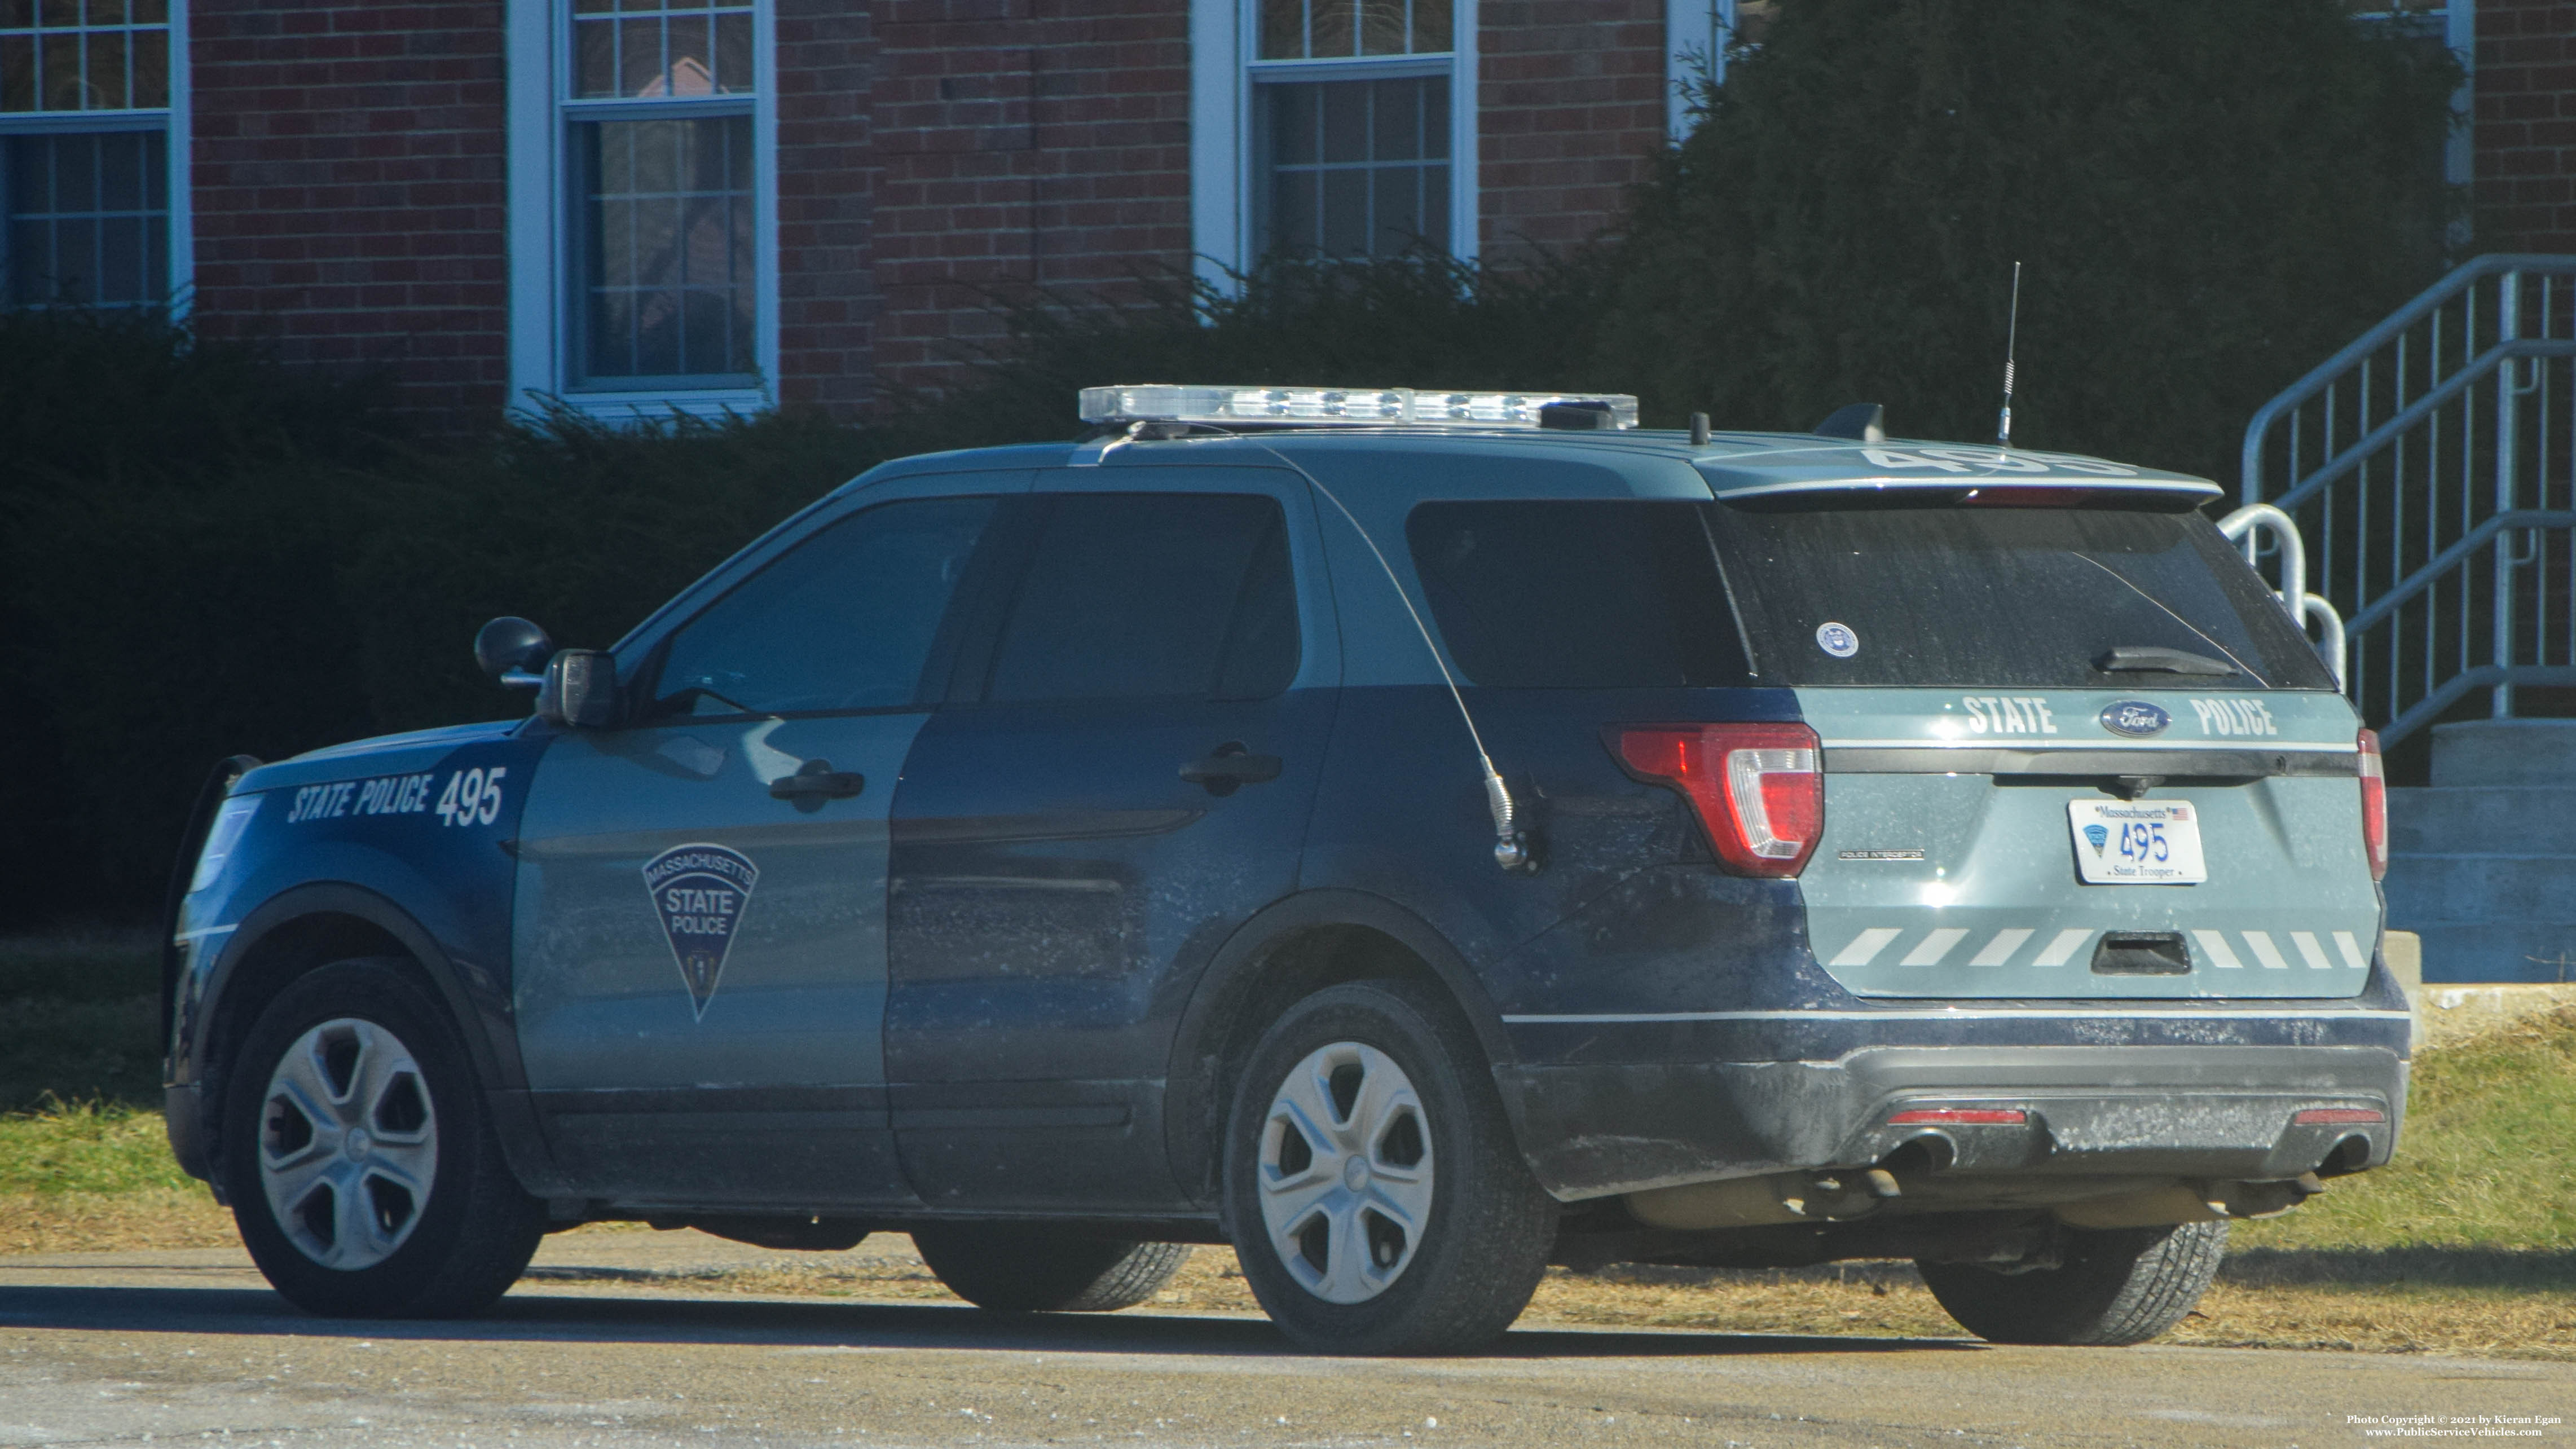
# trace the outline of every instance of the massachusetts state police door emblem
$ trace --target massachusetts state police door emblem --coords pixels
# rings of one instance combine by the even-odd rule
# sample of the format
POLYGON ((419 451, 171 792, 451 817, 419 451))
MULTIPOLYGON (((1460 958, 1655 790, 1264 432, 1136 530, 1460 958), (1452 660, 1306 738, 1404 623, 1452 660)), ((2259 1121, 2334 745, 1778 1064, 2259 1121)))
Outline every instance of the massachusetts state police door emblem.
POLYGON ((701 1020, 719 983, 729 952, 758 878, 758 868, 746 857, 722 845, 698 843, 673 847, 645 864, 642 872, 661 924, 693 1003, 695 1018, 701 1020))

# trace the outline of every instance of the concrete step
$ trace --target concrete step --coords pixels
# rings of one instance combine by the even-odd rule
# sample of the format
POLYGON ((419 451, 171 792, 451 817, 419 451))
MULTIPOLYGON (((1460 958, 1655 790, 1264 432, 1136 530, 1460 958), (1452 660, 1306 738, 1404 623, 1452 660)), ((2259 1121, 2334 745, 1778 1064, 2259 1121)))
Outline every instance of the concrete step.
POLYGON ((2414 854, 2392 856, 2384 886, 2391 928, 2421 931, 2434 924, 2493 923, 2576 927, 2576 855, 2414 854))
POLYGON ((2576 981, 2576 924, 2541 925, 2459 924, 2420 925, 2423 981, 2428 983, 2545 982, 2576 981))
POLYGON ((2550 786, 2576 783, 2576 719, 2509 719, 2468 721, 2434 726, 2432 782, 2435 786, 2526 785, 2550 786))
POLYGON ((2519 855, 2576 855, 2576 784, 2561 786, 2443 786, 2389 790, 2388 815, 2392 855, 2500 853, 2519 855))

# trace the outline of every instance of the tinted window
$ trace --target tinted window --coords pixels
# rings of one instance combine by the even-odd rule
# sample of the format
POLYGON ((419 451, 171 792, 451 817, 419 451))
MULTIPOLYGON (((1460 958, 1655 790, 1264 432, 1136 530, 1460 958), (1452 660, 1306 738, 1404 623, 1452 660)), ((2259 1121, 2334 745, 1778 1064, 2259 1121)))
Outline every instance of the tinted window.
POLYGON ((841 520, 772 562, 677 631, 667 649, 655 692, 661 713, 758 713, 900 707, 919 700, 925 663, 959 578, 997 503, 991 498, 941 498, 890 503, 841 520))
POLYGON ((1764 683, 1807 685, 2260 688, 2332 688, 2322 663, 2242 560, 2201 515, 2098 510, 1931 507, 1761 512, 1706 505, 1764 683), (2096 671, 2093 661, 2119 646, 2173 649, 2236 666, 2244 673, 2218 676, 2096 671), (1828 622, 1846 626, 1858 648, 1841 658, 1820 647, 1817 631, 1828 622))
POLYGON ((1474 502, 1425 504, 1412 512, 1406 526, 1417 573, 1454 662, 1476 684, 1504 687, 1736 686, 1748 682, 1744 652, 1710 546, 1700 504, 1639 502, 1474 502))
POLYGON ((1227 495, 1075 495, 1047 500, 1033 555, 998 639, 985 697, 996 702, 1145 696, 1263 697, 1283 690, 1294 676, 1298 650, 1294 593, 1281 508, 1268 497, 1227 495))

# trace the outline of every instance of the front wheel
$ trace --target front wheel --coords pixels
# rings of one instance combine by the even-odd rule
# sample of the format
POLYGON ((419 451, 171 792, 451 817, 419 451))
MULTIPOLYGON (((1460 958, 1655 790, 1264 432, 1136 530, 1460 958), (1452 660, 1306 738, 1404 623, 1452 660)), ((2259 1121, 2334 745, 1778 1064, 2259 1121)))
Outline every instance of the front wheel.
POLYGON ((443 1012, 394 960, 365 959, 327 965, 293 981, 261 1014, 230 1063, 222 1141, 224 1179, 244 1243, 276 1291, 306 1311, 332 1316, 439 1317, 473 1313, 497 1299, 521 1275, 545 1230, 545 1205, 523 1191, 504 1161, 464 1048, 443 1012))
POLYGON ((1525 1307, 1544 1271, 1558 1212, 1521 1157, 1475 1039, 1445 994, 1411 981, 1372 981, 1329 988, 1291 1007, 1255 1047, 1237 1092, 1226 1142, 1225 1191, 1229 1226, 1246 1279, 1267 1312, 1292 1341, 1311 1350, 1372 1354, 1438 1354, 1474 1350, 1501 1334, 1525 1307))
POLYGON ((1976 1264, 1917 1262, 1925 1284, 1948 1313, 1970 1331, 1995 1343, 2118 1346, 2141 1343, 2167 1331, 2193 1309, 2214 1278, 2226 1246, 2228 1223, 2216 1221, 2173 1226, 2100 1230, 2064 1229, 2064 1252, 2059 1266, 2011 1272, 1976 1264))

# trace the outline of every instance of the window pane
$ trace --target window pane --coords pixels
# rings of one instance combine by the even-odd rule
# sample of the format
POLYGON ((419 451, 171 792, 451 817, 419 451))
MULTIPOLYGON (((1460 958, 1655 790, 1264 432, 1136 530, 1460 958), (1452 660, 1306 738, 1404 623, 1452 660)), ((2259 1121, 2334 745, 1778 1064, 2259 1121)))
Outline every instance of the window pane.
POLYGON ((1365 55, 1405 54, 1409 46, 1408 0, 1358 0, 1358 53, 1365 55))
POLYGON ((1442 75, 1377 81, 1264 83, 1259 86, 1256 146, 1259 250, 1268 253, 1346 258, 1402 252, 1426 241, 1444 249, 1448 243, 1448 167, 1420 165, 1423 160, 1445 160, 1449 152, 1448 79, 1442 75))
POLYGON ((1356 0, 1309 0, 1309 55, 1318 58, 1349 57, 1356 53, 1356 0))
POLYGON ((67 304, 115 307, 159 303, 167 296, 166 137, 158 131, 15 136, 0 142, 0 173, 5 173, 6 251, 0 251, 7 300, 20 305, 67 304))
POLYGON ((578 0, 573 21, 575 57, 573 87, 575 98, 673 99, 749 93, 752 87, 751 6, 734 0, 711 3, 627 3, 614 7, 605 0, 578 0))
POLYGON ((752 371, 755 299, 752 249, 751 120, 746 115, 590 123, 576 127, 576 145, 586 151, 583 296, 586 314, 584 380, 735 376, 752 371))
POLYGON ((37 83, 36 42, 32 35, 0 34, 0 112, 33 111, 36 106, 37 83))
MULTIPOLYGON (((1096 495, 1055 498, 996 651, 986 695, 992 702, 1170 696, 1209 697, 1221 687, 1273 692, 1283 686, 1278 592, 1288 575, 1275 559, 1257 568, 1267 550, 1285 550, 1281 509, 1267 497, 1195 495, 1096 495), (1239 667, 1228 667, 1229 638, 1244 657, 1239 667)), ((1293 631, 1293 592, 1285 627, 1293 631)))
POLYGON ((1306 16, 1304 0, 1262 0, 1260 25, 1259 56, 1263 59, 1297 59, 1306 56, 1305 33, 1306 16))
POLYGON ((1697 504, 1652 502, 1425 503, 1408 517, 1407 534, 1418 578, 1450 655, 1469 679, 1480 685, 1510 688, 1724 686, 1750 683, 1742 645, 1697 504))
POLYGON ((654 690, 659 714, 726 714, 903 707, 919 701, 924 667, 960 576, 996 505, 990 497, 902 501, 867 510, 826 529, 762 570, 678 630, 670 643, 654 690))
POLYGON ((1453 49, 1454 18, 1452 0, 1414 0, 1412 49, 1416 53, 1441 53, 1453 49))

